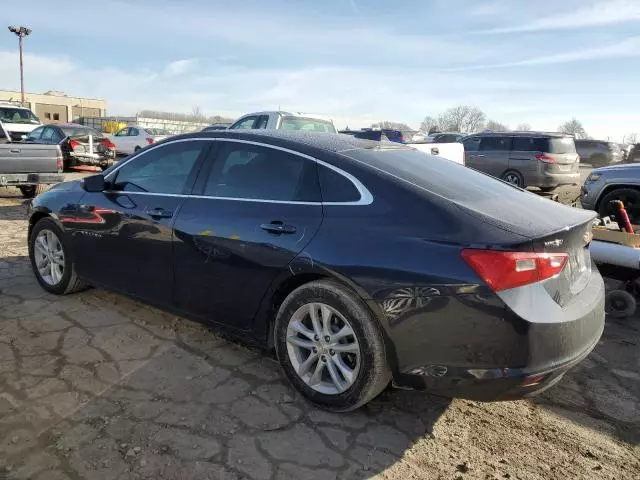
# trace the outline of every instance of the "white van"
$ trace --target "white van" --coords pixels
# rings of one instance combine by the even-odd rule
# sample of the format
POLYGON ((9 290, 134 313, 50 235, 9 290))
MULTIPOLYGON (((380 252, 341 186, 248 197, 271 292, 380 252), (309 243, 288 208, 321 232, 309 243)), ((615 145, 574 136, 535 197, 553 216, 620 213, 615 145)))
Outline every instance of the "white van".
POLYGON ((21 140, 23 135, 27 135, 29 133, 42 123, 40 121, 29 108, 21 106, 18 104, 0 102, 0 121, 11 136, 12 140, 16 141, 21 140))

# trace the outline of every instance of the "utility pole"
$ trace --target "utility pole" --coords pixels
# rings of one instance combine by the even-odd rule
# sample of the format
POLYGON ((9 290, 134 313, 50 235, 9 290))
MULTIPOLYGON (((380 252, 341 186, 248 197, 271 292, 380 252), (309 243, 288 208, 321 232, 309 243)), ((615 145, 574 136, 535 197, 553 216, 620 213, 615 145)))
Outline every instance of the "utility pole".
POLYGON ((25 100, 24 80, 23 63, 23 38, 31 34, 32 30, 26 27, 22 26, 8 26, 9 31, 17 35, 19 39, 19 46, 20 68, 21 97, 22 104, 24 104, 25 100))

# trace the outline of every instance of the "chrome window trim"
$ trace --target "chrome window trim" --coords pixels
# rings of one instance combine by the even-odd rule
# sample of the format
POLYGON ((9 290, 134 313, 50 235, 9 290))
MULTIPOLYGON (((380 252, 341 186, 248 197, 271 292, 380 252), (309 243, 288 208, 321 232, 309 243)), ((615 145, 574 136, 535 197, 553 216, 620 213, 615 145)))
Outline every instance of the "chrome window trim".
POLYGON ((105 177, 106 181, 119 170, 131 161, 149 152, 161 147, 176 143, 196 141, 225 141, 252 145, 275 149, 310 160, 316 163, 332 170, 348 179, 360 193, 360 200, 349 202, 315 202, 293 201, 228 197, 222 197, 203 195, 168 194, 149 192, 107 191, 110 193, 120 193, 142 195, 156 195, 178 197, 242 201, 247 202, 288 204, 309 205, 328 205, 343 206, 370 205, 373 201, 373 196, 369 190, 354 176, 338 167, 313 157, 287 148, 254 141, 229 138, 197 138, 179 139, 168 142, 155 145, 120 164, 105 177))

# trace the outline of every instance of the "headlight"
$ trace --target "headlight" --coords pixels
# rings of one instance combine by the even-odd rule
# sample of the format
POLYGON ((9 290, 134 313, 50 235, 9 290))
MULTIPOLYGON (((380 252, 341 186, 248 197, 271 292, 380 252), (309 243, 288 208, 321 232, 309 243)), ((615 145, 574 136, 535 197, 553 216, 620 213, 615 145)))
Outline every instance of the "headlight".
POLYGON ((587 179, 586 181, 589 182, 596 181, 602 176, 599 174, 595 173, 591 173, 587 179))

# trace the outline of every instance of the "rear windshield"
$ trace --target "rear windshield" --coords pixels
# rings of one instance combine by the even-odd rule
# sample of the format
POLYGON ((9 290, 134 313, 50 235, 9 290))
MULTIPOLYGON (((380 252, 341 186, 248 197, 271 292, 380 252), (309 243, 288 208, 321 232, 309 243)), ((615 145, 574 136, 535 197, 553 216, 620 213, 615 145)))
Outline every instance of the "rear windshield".
POLYGON ((0 121, 7 123, 35 124, 40 124, 39 119, 28 109, 23 108, 5 107, 0 107, 0 121))
POLYGON ((411 149, 397 148, 399 149, 358 149, 342 153, 384 171, 401 178, 438 195, 463 204, 472 204, 477 209, 484 204, 491 205, 491 208, 501 208, 508 203, 510 198, 517 198, 522 194, 521 190, 496 179, 454 162, 411 149), (496 202, 495 198, 500 198, 501 202, 496 202))
POLYGON ((283 118, 279 129, 285 130, 312 131, 330 133, 337 133, 332 122, 315 118, 301 117, 288 116, 283 118))
POLYGON ((91 135, 96 136, 100 136, 101 134, 95 130, 91 128, 87 127, 63 126, 60 127, 63 132, 65 136, 73 138, 74 137, 79 137, 91 135))
POLYGON ((572 153, 576 153, 576 149, 575 144, 573 137, 547 137, 549 138, 540 139, 545 142, 547 148, 539 151, 550 153, 563 154, 572 153))

